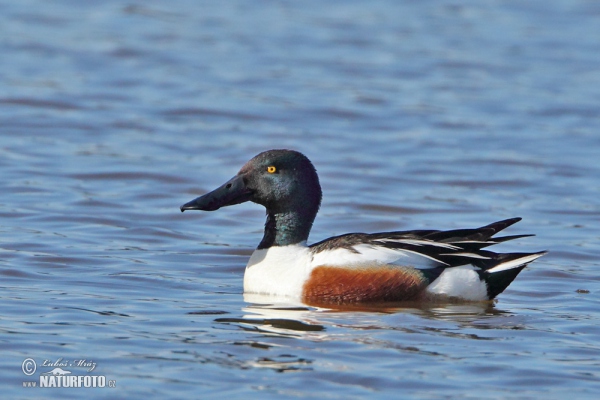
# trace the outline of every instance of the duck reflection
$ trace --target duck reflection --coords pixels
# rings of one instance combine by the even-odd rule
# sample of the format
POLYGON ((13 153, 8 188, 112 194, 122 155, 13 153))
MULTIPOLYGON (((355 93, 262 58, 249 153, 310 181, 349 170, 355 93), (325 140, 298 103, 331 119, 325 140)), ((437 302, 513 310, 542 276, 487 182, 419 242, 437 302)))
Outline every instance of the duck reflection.
MULTIPOLYGON (((402 327, 390 327, 389 322, 382 319, 382 314, 408 314, 430 320, 446 321, 465 327, 485 329, 494 325, 493 318, 510 315, 510 313, 497 309, 493 302, 447 302, 433 303, 411 302, 371 304, 359 304, 322 307, 294 302, 282 297, 245 293, 244 300, 248 305, 242 308, 243 315, 239 317, 227 317, 214 319, 216 323, 233 324, 245 330, 264 334, 291 337, 299 337, 322 340, 335 335, 334 330, 341 327, 359 330, 372 329, 387 329, 402 330, 402 327)), ((442 329, 432 326, 423 330, 442 329)))

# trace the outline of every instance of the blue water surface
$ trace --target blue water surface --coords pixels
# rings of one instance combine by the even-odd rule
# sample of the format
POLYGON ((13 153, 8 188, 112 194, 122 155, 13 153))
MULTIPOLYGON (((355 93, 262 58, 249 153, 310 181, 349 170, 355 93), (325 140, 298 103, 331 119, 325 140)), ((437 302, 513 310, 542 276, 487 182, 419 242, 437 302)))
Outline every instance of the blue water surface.
POLYGON ((600 89, 600 3, 589 1, 302 1, 105 1, 99 2, 26 0, 0 3, 0 172, 0 349, 0 379, 3 398, 282 398, 358 399, 362 398, 595 399, 600 391, 600 205, 600 89), (319 172, 325 197, 309 241, 349 232, 476 227, 516 215, 525 218, 509 234, 536 233, 534 237, 500 245, 498 251, 551 251, 526 269, 495 303, 399 305, 374 309, 333 310, 265 306, 243 297, 242 280, 247 259, 261 238, 265 211, 251 203, 207 213, 180 213, 178 206, 228 180, 251 156, 270 148, 292 148, 306 153, 319 172), (60 365, 73 376, 104 376, 114 388, 33 388, 52 368, 60 365), (97 365, 92 371, 77 364, 80 360, 97 365))

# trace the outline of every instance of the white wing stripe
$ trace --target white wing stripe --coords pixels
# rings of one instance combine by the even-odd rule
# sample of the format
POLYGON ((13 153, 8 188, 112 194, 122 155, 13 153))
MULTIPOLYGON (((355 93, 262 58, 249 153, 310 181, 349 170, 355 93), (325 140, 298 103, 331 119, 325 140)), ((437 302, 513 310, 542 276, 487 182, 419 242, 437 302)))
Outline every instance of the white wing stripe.
POLYGON ((538 254, 534 254, 526 256, 499 264, 491 269, 487 270, 488 273, 493 273, 511 269, 517 267, 518 267, 531 262, 545 254, 545 253, 538 254))
POLYGON ((431 256, 421 253, 417 251, 408 250, 406 249, 401 249, 403 250, 398 250, 398 251, 411 253, 434 261, 441 264, 449 266, 451 264, 446 263, 431 256))
POLYGON ((473 253, 447 253, 441 254, 440 252, 440 255, 453 256, 461 256, 478 259, 490 259, 490 257, 488 257, 481 255, 473 253))
POLYGON ((457 250, 461 249, 461 248, 450 244, 431 241, 426 240, 410 239, 377 239, 373 241, 384 244, 389 242, 398 243, 402 243, 410 245, 423 246, 432 246, 444 248, 448 249, 457 250))

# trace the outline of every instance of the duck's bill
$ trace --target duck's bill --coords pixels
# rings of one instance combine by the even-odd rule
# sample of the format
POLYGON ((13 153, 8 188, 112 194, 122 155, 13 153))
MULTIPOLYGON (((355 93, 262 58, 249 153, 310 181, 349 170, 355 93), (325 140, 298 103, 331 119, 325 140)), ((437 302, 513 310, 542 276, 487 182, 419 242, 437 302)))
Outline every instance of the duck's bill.
POLYGON ((180 209, 183 212, 187 210, 194 210, 213 211, 225 206, 228 206, 242 203, 251 200, 252 196, 252 191, 246 187, 243 177, 240 175, 236 175, 236 176, 215 190, 199 197, 181 206, 180 209))

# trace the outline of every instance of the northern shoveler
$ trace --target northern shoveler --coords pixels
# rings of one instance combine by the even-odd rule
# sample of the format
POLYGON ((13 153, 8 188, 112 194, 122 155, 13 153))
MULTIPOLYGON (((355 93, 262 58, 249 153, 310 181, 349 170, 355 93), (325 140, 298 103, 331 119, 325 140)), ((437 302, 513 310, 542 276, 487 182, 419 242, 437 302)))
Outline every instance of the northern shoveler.
POLYGON ((181 211, 190 210, 214 211, 222 207, 250 201, 264 206, 268 212, 263 238, 247 264, 244 277, 244 292, 288 297, 309 304, 348 304, 353 303, 422 300, 445 297, 474 301, 490 300, 505 290, 525 266, 546 253, 496 253, 482 249, 491 245, 531 235, 492 236, 522 219, 513 218, 493 223, 479 228, 442 231, 438 230, 420 230, 374 233, 352 233, 330 238, 309 246, 306 241, 320 206, 322 194, 316 170, 307 157, 297 151, 287 150, 269 150, 259 154, 246 163, 233 178, 218 188, 181 206, 181 211))

